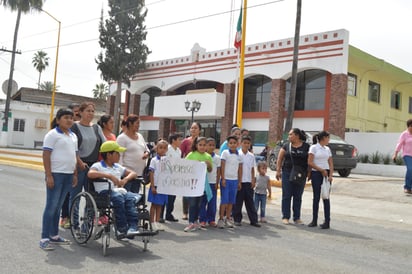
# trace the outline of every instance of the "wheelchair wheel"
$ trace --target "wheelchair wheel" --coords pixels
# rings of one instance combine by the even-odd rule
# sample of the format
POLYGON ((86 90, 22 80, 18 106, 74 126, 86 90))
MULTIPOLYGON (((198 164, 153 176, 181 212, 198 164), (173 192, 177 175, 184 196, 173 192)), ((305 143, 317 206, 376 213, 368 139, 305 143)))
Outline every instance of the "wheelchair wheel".
POLYGON ((107 254, 108 248, 110 244, 110 232, 105 232, 107 231, 103 232, 102 239, 102 246, 103 256, 106 256, 107 254))
POLYGON ((94 227, 98 221, 98 213, 95 201, 91 194, 85 192, 81 192, 74 198, 71 207, 70 211, 71 233, 74 239, 78 244, 82 244, 87 243, 94 231, 94 227))

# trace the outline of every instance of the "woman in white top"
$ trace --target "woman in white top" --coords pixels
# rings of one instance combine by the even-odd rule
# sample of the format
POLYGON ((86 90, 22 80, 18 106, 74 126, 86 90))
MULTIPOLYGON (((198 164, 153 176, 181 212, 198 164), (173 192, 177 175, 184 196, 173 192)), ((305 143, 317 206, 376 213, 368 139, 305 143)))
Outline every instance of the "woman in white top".
MULTIPOLYGON (((127 117, 126 122, 127 131, 122 133, 117 137, 117 142, 121 147, 125 147, 127 150, 121 154, 119 163, 123 166, 135 172, 139 176, 143 176, 143 171, 146 165, 146 162, 149 156, 149 151, 147 147, 143 136, 138 132, 140 124, 139 116, 132 114, 127 117)), ((140 181, 136 180, 128 183, 125 187, 130 191, 138 193, 140 189, 140 181)))
MULTIPOLYGON (((332 182, 333 178, 332 176, 334 171, 333 166, 332 153, 328 146, 330 135, 327 131, 322 131, 317 134, 313 136, 313 145, 309 148, 308 165, 312 169, 311 173, 311 177, 313 193, 313 217, 312 222, 307 226, 312 227, 317 226, 317 222, 319 205, 321 190, 321 186, 323 182, 324 177, 327 177, 329 182, 332 182)), ((330 222, 330 203, 329 199, 323 199, 325 222, 319 226, 323 229, 328 229, 330 222)))

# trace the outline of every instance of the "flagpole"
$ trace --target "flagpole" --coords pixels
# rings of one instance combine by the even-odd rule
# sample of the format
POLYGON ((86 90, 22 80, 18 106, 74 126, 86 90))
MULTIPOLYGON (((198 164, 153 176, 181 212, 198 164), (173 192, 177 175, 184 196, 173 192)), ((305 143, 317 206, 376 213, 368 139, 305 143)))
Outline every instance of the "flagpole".
POLYGON ((243 8, 242 29, 241 50, 240 66, 239 87, 238 97, 237 104, 237 123, 241 128, 242 126, 242 120, 243 104, 243 100, 244 78, 244 65, 245 51, 246 31, 246 27, 247 5, 247 0, 243 0, 243 8))
POLYGON ((239 72, 240 56, 240 52, 238 49, 237 53, 236 72, 235 93, 234 102, 233 119, 233 123, 234 125, 237 121, 237 107, 238 101, 237 103, 239 84, 239 76, 238 78, 239 72))

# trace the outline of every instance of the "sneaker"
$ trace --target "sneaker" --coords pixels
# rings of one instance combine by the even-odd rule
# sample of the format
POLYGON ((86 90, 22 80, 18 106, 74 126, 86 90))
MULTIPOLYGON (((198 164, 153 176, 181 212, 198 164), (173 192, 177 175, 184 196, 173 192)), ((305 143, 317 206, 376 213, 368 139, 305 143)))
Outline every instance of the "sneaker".
POLYGON ((70 220, 68 217, 63 227, 65 229, 70 229, 71 225, 70 220))
POLYGON ((285 225, 289 225, 290 224, 289 219, 284 218, 283 220, 282 218, 282 223, 285 225))
POLYGON ((237 226, 241 226, 242 225, 241 222, 234 222, 234 225, 237 226))
POLYGON ((212 227, 217 227, 217 223, 214 221, 213 221, 209 223, 209 226, 212 227))
POLYGON ((225 223, 223 219, 219 219, 217 225, 217 227, 223 229, 225 227, 225 223))
POLYGON ((261 225, 257 223, 251 223, 252 226, 257 227, 261 227, 261 225))
POLYGON ((267 223, 267 220, 265 218, 261 218, 260 222, 263 223, 267 223))
POLYGON ((68 240, 60 236, 57 236, 56 240, 55 238, 50 238, 50 240, 49 240, 51 244, 62 245, 67 245, 71 244, 71 241, 68 240))
POLYGON ((202 228, 206 228, 206 222, 200 222, 200 227, 202 228))
POLYGON ((165 219, 161 218, 159 219, 159 223, 165 223, 165 219))
POLYGON ((152 224, 151 222, 152 230, 155 231, 159 231, 158 227, 157 226, 158 223, 154 222, 152 224))
POLYGON ((66 228, 64 227, 68 219, 69 218, 61 218, 60 220, 60 224, 58 225, 62 228, 66 228))
POLYGON ((140 233, 139 232, 136 228, 129 228, 127 232, 127 236, 134 236, 140 233))
POLYGON ((47 240, 40 240, 39 245, 39 246, 42 250, 49 251, 54 250, 54 248, 51 244, 50 246, 50 242, 48 238, 47 240))
POLYGON ((196 225, 193 223, 190 224, 186 227, 184 228, 184 232, 188 232, 195 231, 197 230, 196 225))
POLYGON ((159 222, 157 222, 156 224, 155 222, 158 231, 165 231, 165 229, 163 225, 159 222))
POLYGON ((300 219, 298 219, 293 222, 297 225, 304 225, 303 221, 300 219))
POLYGON ((234 226, 234 225, 230 219, 226 219, 225 222, 225 226, 229 228, 233 228, 234 226))

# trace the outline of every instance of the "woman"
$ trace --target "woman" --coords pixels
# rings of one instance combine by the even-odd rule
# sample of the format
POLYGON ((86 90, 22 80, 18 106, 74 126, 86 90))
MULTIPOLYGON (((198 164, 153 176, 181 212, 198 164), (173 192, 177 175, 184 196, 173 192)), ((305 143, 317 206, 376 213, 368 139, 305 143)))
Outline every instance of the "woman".
MULTIPOLYGON (((233 135, 237 137, 238 139, 238 149, 240 149, 240 142, 242 135, 242 130, 238 127, 232 127, 231 131, 230 132, 231 137, 233 135)), ((222 155, 222 152, 228 148, 227 140, 225 140, 221 145, 219 150, 219 154, 222 155)))
POLYGON ((406 166, 406 171, 404 187, 404 193, 408 194, 412 194, 412 138, 412 118, 406 121, 407 129, 400 134, 399 140, 396 146, 395 151, 392 158, 395 162, 398 154, 402 149, 402 155, 404 162, 406 166))
MULTIPOLYGON (((293 219, 295 224, 303 225, 301 218, 301 207, 303 191, 306 183, 298 184, 290 182, 290 176, 293 166, 297 166, 306 171, 308 170, 308 154, 309 146, 305 141, 306 139, 306 135, 304 131, 297 128, 294 128, 288 132, 288 138, 289 142, 286 142, 280 150, 277 161, 276 179, 279 180, 281 177, 282 185, 282 223, 287 225, 291 216, 291 201, 293 197, 293 219)), ((308 172, 305 172, 304 177, 306 178, 308 172)))
POLYGON ((102 116, 101 116, 98 122, 98 124, 102 129, 104 135, 107 141, 116 141, 116 137, 113 133, 114 124, 114 120, 113 116, 106 114, 102 116))
MULTIPOLYGON (((138 132, 140 124, 139 116, 132 114, 127 117, 125 121, 127 130, 119 135, 117 138, 117 143, 121 146, 126 148, 125 152, 121 154, 120 159, 120 164, 125 167, 135 172, 138 176, 142 176, 149 154, 144 137, 138 132)), ((130 191, 138 193, 140 189, 140 180, 133 180, 126 185, 126 188, 130 191)))
MULTIPOLYGON (((201 127, 200 123, 196 122, 193 122, 190 128, 190 136, 184 139, 180 145, 180 149, 182 153, 182 158, 185 158, 191 151, 192 145, 192 141, 196 138, 200 136, 201 131, 201 127)), ((182 201, 183 205, 183 215, 182 219, 184 220, 188 220, 189 206, 189 202, 187 198, 188 197, 183 197, 182 201)))
MULTIPOLYGON (((309 149, 308 164, 311 169, 311 174, 310 178, 312 182, 313 196, 313 215, 311 223, 308 224, 309 227, 313 227, 317 226, 318 213, 320 197, 321 193, 321 186, 325 177, 327 177, 329 182, 332 182, 333 177, 332 176, 334 171, 333 166, 333 162, 331 150, 328 146, 330 135, 327 131, 322 131, 317 134, 313 136, 313 143, 309 149)), ((325 222, 319 226, 323 229, 329 229, 330 219, 330 203, 329 199, 323 199, 325 222)))
POLYGON ((76 135, 78 139, 78 148, 79 152, 77 157, 78 175, 78 184, 70 193, 70 201, 72 202, 75 196, 80 192, 81 192, 83 187, 87 188, 87 176, 88 168, 98 160, 100 145, 106 140, 100 127, 92 122, 95 112, 95 104, 92 102, 84 102, 80 104, 79 110, 80 116, 80 121, 74 123, 71 129, 76 135))

